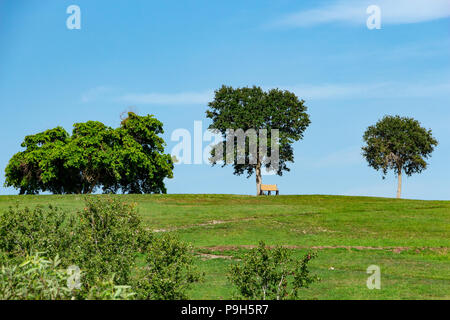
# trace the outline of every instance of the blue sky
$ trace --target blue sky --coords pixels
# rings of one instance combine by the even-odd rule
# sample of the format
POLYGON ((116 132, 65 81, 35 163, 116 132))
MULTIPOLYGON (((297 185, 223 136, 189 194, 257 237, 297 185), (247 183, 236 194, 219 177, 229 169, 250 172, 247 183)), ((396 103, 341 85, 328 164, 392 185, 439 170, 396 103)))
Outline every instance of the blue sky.
MULTIPOLYGON (((21 150, 20 144, 25 136, 60 125, 71 131, 72 123, 96 120, 118 127, 121 113, 131 107, 141 114, 153 114, 164 123, 168 153, 179 142, 171 140, 171 132, 182 127, 193 133, 195 121, 203 121, 203 131, 209 123, 205 117, 205 110, 214 90, 223 84, 235 86, 258 86, 291 90, 306 101, 312 121, 303 140, 295 144, 295 162, 284 176, 263 176, 263 183, 277 183, 282 194, 325 194, 395 196, 396 178, 391 174, 383 181, 379 173, 368 167, 360 154, 363 131, 387 113, 415 117, 433 133, 440 143, 432 156, 428 170, 405 180, 403 196, 407 198, 450 200, 450 107, 450 0, 346 1, 230 1, 173 1, 27 0, 0 0, 0 88, 1 124, 0 185, 4 184, 4 169, 12 155, 21 150), (366 8, 373 3, 381 8, 382 29, 368 30, 366 8), (81 30, 70 30, 66 27, 67 7, 74 4, 81 8, 81 30)), ((225 193, 252 194, 256 191, 254 177, 233 176, 231 168, 212 167, 208 164, 192 165, 176 165, 173 179, 167 181, 168 193, 225 193)), ((0 194, 17 194, 16 190, 1 187, 0 194)))

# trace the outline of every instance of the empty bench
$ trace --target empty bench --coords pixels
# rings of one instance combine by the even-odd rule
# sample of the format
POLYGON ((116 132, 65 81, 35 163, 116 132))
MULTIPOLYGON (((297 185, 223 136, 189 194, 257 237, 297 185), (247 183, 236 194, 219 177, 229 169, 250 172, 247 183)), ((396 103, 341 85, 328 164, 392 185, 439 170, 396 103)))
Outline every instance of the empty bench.
POLYGON ((279 188, 278 190, 277 185, 266 185, 262 184, 261 187, 260 191, 260 195, 264 195, 264 192, 267 192, 269 196, 270 195, 272 191, 276 192, 276 195, 279 195, 279 188))

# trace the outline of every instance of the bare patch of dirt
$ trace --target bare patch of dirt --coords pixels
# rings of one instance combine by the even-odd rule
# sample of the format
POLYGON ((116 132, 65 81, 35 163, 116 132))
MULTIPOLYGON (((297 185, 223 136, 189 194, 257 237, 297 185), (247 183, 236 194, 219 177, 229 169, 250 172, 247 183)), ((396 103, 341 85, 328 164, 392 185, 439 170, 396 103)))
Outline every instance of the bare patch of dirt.
POLYGON ((319 227, 315 227, 317 228, 299 229, 290 229, 291 232, 301 233, 306 235, 307 234, 315 234, 324 232, 325 233, 334 233, 337 231, 333 231, 325 228, 319 227))
MULTIPOLYGON (((404 251, 411 250, 415 249, 417 253, 418 252, 426 250, 436 251, 437 252, 446 254, 449 248, 441 248, 423 247, 419 248, 411 247, 383 247, 361 246, 344 246, 340 245, 336 246, 305 246, 287 245, 283 245, 282 248, 293 249, 312 249, 316 250, 335 249, 344 249, 353 250, 351 249, 360 250, 384 250, 391 251, 395 253, 400 253, 404 251)), ((257 247, 256 245, 240 245, 236 246, 230 245, 228 246, 222 246, 200 247, 199 249, 218 252, 229 251, 233 251, 241 249, 253 249, 257 247)), ((272 249, 276 246, 267 246, 272 249)))
POLYGON ((156 229, 151 231, 156 232, 169 232, 174 231, 187 229, 197 227, 202 227, 215 225, 229 223, 239 222, 246 221, 255 220, 255 218, 246 218, 244 219, 224 220, 214 220, 204 223, 191 225, 176 227, 164 229, 156 229))
POLYGON ((201 257, 202 260, 220 259, 223 259, 230 260, 234 258, 232 256, 222 255, 209 254, 203 253, 198 253, 197 256, 201 257))

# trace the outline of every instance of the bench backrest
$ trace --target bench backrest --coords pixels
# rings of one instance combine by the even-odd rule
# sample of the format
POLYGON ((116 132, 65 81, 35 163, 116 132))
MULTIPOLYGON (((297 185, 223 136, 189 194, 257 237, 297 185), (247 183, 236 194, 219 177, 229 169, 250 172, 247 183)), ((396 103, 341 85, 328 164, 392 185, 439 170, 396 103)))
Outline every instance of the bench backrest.
POLYGON ((277 185, 276 184, 274 185, 266 185, 262 184, 261 187, 261 191, 278 191, 277 185))

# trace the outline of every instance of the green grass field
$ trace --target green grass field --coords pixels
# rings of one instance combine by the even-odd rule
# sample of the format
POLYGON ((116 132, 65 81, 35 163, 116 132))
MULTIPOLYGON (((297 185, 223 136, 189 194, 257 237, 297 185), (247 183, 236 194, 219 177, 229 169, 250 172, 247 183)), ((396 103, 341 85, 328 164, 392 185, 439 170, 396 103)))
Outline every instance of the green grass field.
MULTIPOLYGON (((136 202, 145 223, 150 229, 160 232, 172 232, 193 245, 198 256, 197 264, 205 274, 204 281, 193 288, 190 296, 194 299, 229 299, 233 297, 233 289, 227 281, 226 275, 229 265, 238 262, 243 253, 263 239, 267 244, 288 246, 299 257, 312 248, 318 251, 318 258, 311 262, 311 270, 320 276, 321 280, 302 292, 302 299, 450 299, 450 256, 448 252, 450 245, 450 201, 432 201, 402 200, 362 197, 322 196, 292 196, 262 197, 227 195, 116 195, 125 202, 136 202), (368 265, 378 265, 381 269, 381 290, 369 290, 366 286, 368 265)), ((12 205, 29 206, 52 204, 73 211, 83 207, 83 197, 77 196, 1 196, 0 201, 0 211, 12 205)))

